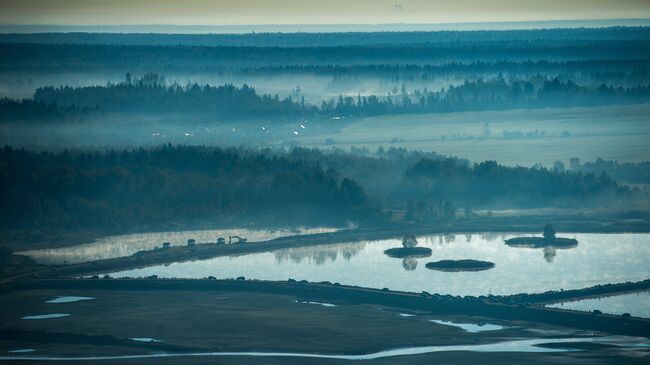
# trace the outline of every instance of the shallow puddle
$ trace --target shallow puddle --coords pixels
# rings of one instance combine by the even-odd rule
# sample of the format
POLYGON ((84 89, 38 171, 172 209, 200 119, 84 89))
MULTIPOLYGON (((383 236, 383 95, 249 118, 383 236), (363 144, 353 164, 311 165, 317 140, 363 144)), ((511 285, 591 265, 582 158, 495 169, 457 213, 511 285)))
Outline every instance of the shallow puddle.
POLYGON ((55 304, 64 303, 68 303, 86 300, 91 300, 95 299, 94 297, 90 297, 70 296, 59 296, 54 299, 46 301, 46 303, 51 303, 55 304))
POLYGON ((457 327, 462 329, 470 333, 477 333, 487 331, 492 331, 501 330, 505 328, 505 327, 499 325, 489 324, 485 324, 481 325, 468 323, 455 323, 450 321, 436 320, 432 320, 430 321, 441 325, 457 327))
POLYGON ((37 315, 27 316, 21 317, 21 319, 26 320, 38 320, 45 319, 58 318, 70 316, 70 314, 64 313, 55 313, 53 314, 49 314, 37 315))

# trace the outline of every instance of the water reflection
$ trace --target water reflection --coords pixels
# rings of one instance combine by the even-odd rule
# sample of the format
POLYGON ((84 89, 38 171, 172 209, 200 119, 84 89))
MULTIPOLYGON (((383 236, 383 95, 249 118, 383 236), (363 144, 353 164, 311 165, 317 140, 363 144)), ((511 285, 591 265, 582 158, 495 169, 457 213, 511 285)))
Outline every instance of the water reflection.
POLYGON ((281 263, 289 261, 290 262, 300 264, 304 259, 317 265, 324 265, 328 260, 334 262, 340 255, 344 260, 348 261, 366 247, 367 242, 354 242, 349 243, 300 247, 277 250, 274 253, 276 262, 281 263))
POLYGON ((201 278, 212 276, 219 278, 235 278, 241 276, 251 279, 286 280, 290 278, 315 282, 326 281, 381 289, 385 288, 418 293, 424 291, 435 293, 458 295, 485 295, 491 292, 496 295, 542 292, 549 290, 576 289, 602 284, 644 280, 650 278, 650 234, 576 234, 580 244, 575 248, 564 250, 554 258, 552 265, 540 258, 543 249, 511 247, 503 243, 503 239, 516 236, 512 234, 491 234, 487 236, 476 234, 469 240, 456 238, 453 242, 445 243, 445 239, 437 235, 418 237, 419 247, 426 247, 432 250, 432 257, 438 260, 459 260, 468 258, 496 263, 493 269, 477 272, 441 272, 426 269, 425 265, 414 262, 411 257, 398 259, 388 257, 383 251, 399 246, 399 239, 315 246, 270 252, 258 253, 235 257, 219 257, 207 260, 177 263, 114 273, 113 277, 144 277, 155 274, 160 277, 201 278))
POLYGON ((557 253, 556 254, 556 249, 552 247, 545 247, 544 249, 543 247, 544 258, 548 263, 552 263, 557 253))
POLYGON ((414 257, 404 257, 402 263, 403 268, 407 271, 413 271, 417 268, 418 262, 416 258, 414 257))
POLYGON ((591 298, 576 301, 556 303, 547 305, 547 307, 585 311, 590 312, 594 310, 599 310, 604 313, 618 315, 628 313, 633 316, 638 317, 650 318, 650 291, 639 292, 612 296, 605 297, 591 298))
MULTIPOLYGON (((578 245, 577 243, 570 245, 559 245, 547 244, 541 247, 543 254, 544 260, 548 263, 553 263, 557 254, 557 250, 568 250, 576 248, 578 245)), ((535 249, 540 249, 540 245, 523 243, 520 244, 506 243, 508 246, 516 248, 535 249)))
POLYGON ((128 256, 140 251, 157 249, 161 247, 167 241, 171 246, 186 245, 189 239, 195 239, 197 243, 216 242, 219 237, 239 236, 245 238, 250 242, 258 242, 286 236, 334 232, 337 228, 321 227, 319 228, 304 228, 269 230, 255 230, 240 228, 213 230, 201 230, 185 231, 141 233, 103 237, 92 243, 54 249, 48 249, 21 251, 16 254, 28 256, 38 263, 55 265, 79 263, 97 260, 128 256))

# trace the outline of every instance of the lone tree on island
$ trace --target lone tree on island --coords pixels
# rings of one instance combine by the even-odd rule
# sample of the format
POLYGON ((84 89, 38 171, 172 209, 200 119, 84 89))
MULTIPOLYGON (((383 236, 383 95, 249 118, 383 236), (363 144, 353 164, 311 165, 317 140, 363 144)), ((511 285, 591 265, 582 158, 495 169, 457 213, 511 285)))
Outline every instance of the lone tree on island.
POLYGON ((551 224, 546 224, 544 227, 543 232, 543 236, 546 241, 551 241, 556 239, 556 232, 551 224))
POLYGON ((416 237, 413 235, 405 235, 402 240, 402 244, 404 248, 409 248, 416 247, 418 243, 416 237))

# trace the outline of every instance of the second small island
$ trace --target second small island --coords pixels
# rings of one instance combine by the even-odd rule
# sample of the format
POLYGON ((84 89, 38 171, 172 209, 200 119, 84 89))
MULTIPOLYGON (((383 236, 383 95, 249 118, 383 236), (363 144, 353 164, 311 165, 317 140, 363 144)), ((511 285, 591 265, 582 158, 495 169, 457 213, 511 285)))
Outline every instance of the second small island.
POLYGON ((487 270, 496 266, 493 262, 476 260, 466 259, 461 260, 443 260, 434 262, 430 262, 426 264, 426 268, 433 270, 444 271, 448 272, 469 271, 478 271, 487 270))

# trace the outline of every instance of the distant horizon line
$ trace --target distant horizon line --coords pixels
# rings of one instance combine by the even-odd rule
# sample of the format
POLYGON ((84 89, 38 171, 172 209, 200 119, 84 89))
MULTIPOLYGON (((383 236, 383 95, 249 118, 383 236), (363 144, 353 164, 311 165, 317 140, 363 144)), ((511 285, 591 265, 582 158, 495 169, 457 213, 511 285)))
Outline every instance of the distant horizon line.
POLYGON ((133 33, 127 29, 151 29, 149 33, 164 33, 163 28, 179 30, 185 29, 187 33, 205 34, 216 33, 226 34, 228 29, 232 33, 276 33, 289 32, 293 33, 326 32, 341 32, 332 28, 338 28, 361 32, 378 31, 374 28, 388 28, 380 31, 449 31, 494 30, 516 30, 566 28, 592 28, 617 27, 650 26, 650 18, 613 18, 609 19, 577 19, 502 21, 468 22, 426 23, 421 22, 409 23, 400 22, 390 23, 352 23, 292 24, 235 24, 231 25, 221 24, 198 24, 194 25, 186 24, 99 24, 95 25, 73 24, 0 24, 0 33, 38 33, 42 32, 55 33, 80 32, 94 33, 101 29, 111 30, 115 33, 133 33), (530 27, 534 25, 547 25, 544 27, 530 27), (515 28, 511 26, 525 26, 529 27, 515 28), (206 32, 209 30, 221 31, 223 32, 206 32), (308 31, 300 30, 300 28, 310 29, 308 31), (86 29, 91 31, 79 31, 79 29, 86 29), (488 26, 480 29, 476 26, 488 26), (560 25, 571 25, 565 27, 560 25))

